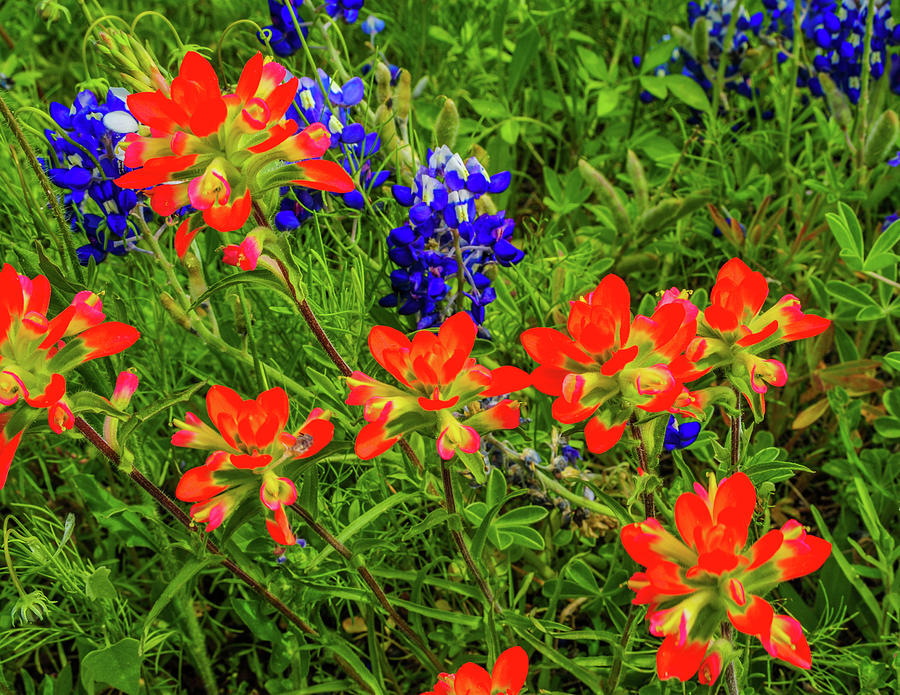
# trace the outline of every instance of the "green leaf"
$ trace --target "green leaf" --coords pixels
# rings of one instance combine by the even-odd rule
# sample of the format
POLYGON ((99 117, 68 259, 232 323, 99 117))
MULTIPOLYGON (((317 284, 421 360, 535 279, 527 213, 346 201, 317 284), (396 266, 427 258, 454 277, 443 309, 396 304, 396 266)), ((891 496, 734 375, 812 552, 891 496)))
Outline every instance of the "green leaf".
POLYGON ((117 595, 116 589, 109 580, 110 570, 104 566, 96 569, 90 577, 86 580, 85 591, 87 598, 92 599, 115 599, 117 595))
POLYGON ((187 582, 199 573, 202 569, 217 559, 211 556, 197 560, 191 560, 181 567, 175 576, 169 583, 154 603, 143 622, 142 635, 142 642, 146 639, 148 632, 152 626, 153 622, 164 608, 169 604, 178 591, 182 589, 187 582))
POLYGON ((641 76, 640 81, 641 87, 655 97, 659 99, 664 99, 668 93, 665 78, 657 76, 641 76))
POLYGON ((886 365, 891 368, 900 371, 900 351, 892 351, 883 356, 883 360, 886 365))
POLYGON ((414 537, 436 526, 444 524, 457 530, 461 529, 460 519, 458 514, 451 515, 444 508, 438 508, 429 513, 425 519, 411 527, 402 535, 401 540, 405 542, 414 537))
POLYGON ((497 468, 493 468, 488 478, 485 498, 488 506, 492 507, 501 502, 506 494, 507 490, 506 476, 497 468))
POLYGON ((878 434, 889 439, 895 439, 900 438, 900 419, 893 417, 880 417, 875 419, 873 425, 878 434))
MULTIPOLYGON (((394 493, 349 523, 336 537, 346 546, 350 538, 362 529, 381 517, 391 508, 399 505, 414 497, 419 493, 394 493)), ((305 568, 307 572, 312 572, 317 565, 334 551, 331 546, 327 544, 305 568)))
POLYGON ((255 270, 253 271, 243 271, 229 276, 213 284, 194 301, 190 308, 194 309, 202 304, 210 297, 227 289, 241 285, 246 285, 258 289, 267 289, 291 298, 284 284, 277 280, 268 270, 255 270))
POLYGON ((600 589, 597 583, 593 572, 588 564, 579 558, 575 558, 566 565, 563 573, 565 577, 577 584, 585 590, 587 594, 595 595, 600 593, 600 589))
POLYGON ((674 49, 677 45, 673 38, 656 44, 646 55, 641 65, 642 69, 654 70, 659 66, 668 62, 672 55, 674 49))
POLYGON ((81 683, 90 695, 94 695, 97 691, 94 684, 102 684, 119 690, 129 695, 140 695, 140 666, 139 641, 133 638, 125 638, 105 648, 92 651, 81 660, 81 683))
POLYGON ((884 393, 882 398, 886 409, 890 414, 900 419, 900 386, 889 390, 884 393))
POLYGON ((138 421, 144 421, 158 414, 179 403, 185 402, 191 399, 195 393, 204 387, 208 382, 202 381, 194 385, 185 389, 156 400, 150 405, 137 411, 134 416, 138 421))
POLYGON ((514 527, 505 527, 497 532, 501 541, 501 550, 505 549, 514 543, 520 546, 536 550, 543 550, 545 546, 544 538, 538 531, 529 527, 518 526, 514 527))
POLYGON ((835 280, 827 283, 826 287, 828 294, 855 306, 862 307, 878 307, 871 295, 843 281, 835 280))
POLYGON ((548 512, 546 508, 535 505, 530 505, 511 510, 499 518, 496 522, 497 526, 503 528, 513 526, 527 526, 541 520, 547 516, 548 512))
POLYGON ((897 261, 897 256, 890 252, 900 239, 900 221, 895 221, 888 229, 883 231, 876 239, 866 259, 864 267, 865 270, 876 271, 897 261))
POLYGON ((486 477, 484 460, 479 452, 468 453, 458 450, 457 455, 477 483, 482 484, 486 481, 486 477))
POLYGON ((863 236, 861 227, 855 213, 846 203, 840 202, 838 212, 826 214, 826 220, 832 233, 841 249, 840 256, 845 259, 850 270, 861 270, 863 266, 862 260, 863 256, 863 236))
POLYGON ((668 89, 671 94, 690 107, 695 109, 704 111, 709 109, 710 105, 705 91, 693 80, 684 75, 678 74, 665 76, 665 83, 668 89))
POLYGON ((539 42, 540 38, 536 27, 530 26, 519 35, 516 41, 516 46, 511 57, 508 81, 505 89, 507 94, 512 95, 538 53, 539 42))
POLYGON ((601 118, 610 114, 614 111, 619 102, 619 97, 620 93, 617 89, 605 88, 598 91, 597 100, 597 108, 596 115, 601 118))

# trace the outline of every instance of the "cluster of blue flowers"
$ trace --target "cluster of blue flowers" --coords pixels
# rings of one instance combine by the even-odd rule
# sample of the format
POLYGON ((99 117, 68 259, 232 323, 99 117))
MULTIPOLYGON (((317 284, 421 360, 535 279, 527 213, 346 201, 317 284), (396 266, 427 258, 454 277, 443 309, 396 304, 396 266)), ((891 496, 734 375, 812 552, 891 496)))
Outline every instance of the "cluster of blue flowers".
POLYGON ((264 44, 268 42, 275 54, 282 57, 290 56, 301 49, 305 38, 308 34, 308 23, 301 21, 299 14, 299 8, 303 0, 268 0, 271 24, 264 26, 258 37, 259 41, 264 44))
MULTIPOLYGON (((367 132, 361 123, 351 121, 349 109, 364 99, 364 84, 359 76, 352 78, 341 86, 319 69, 319 81, 305 76, 300 79, 297 96, 285 115, 302 125, 318 122, 326 126, 331 134, 330 147, 336 150, 339 161, 348 174, 357 178, 365 191, 373 190, 384 184, 391 174, 388 170, 375 167, 371 159, 380 150, 381 142, 376 132, 367 132)), ((281 191, 282 199, 274 222, 279 230, 295 230, 316 211, 323 207, 323 193, 302 187, 283 187, 281 191)), ((365 196, 358 190, 339 195, 350 208, 361 209, 365 208, 365 196)))
MULTIPOLYGON (((745 59, 750 49, 777 46, 777 62, 782 63, 788 60, 795 36, 795 0, 761 0, 766 11, 749 14, 742 7, 736 21, 733 41, 727 48, 724 43, 736 0, 713 0, 700 4, 690 1, 687 6, 688 21, 692 28, 701 17, 707 22, 709 37, 709 62, 705 66, 684 46, 675 50, 668 62, 653 69, 656 75, 668 74, 680 65, 680 73, 689 77, 706 90, 710 89, 720 61, 726 59, 725 86, 748 98, 753 96, 752 74, 747 71, 745 59)), ((826 73, 853 104, 858 102, 861 90, 868 3, 864 0, 801 0, 801 28, 807 52, 813 55, 812 64, 800 66, 797 85, 808 88, 812 96, 824 96, 819 75, 826 73)), ((894 26, 889 1, 879 3, 874 15, 870 57, 870 76, 877 81, 885 72, 889 47, 900 44, 900 26, 894 26)), ((890 81, 892 90, 900 95, 900 55, 891 57, 890 81)), ((654 100, 650 92, 643 92, 641 98, 646 102, 654 100)), ((640 57, 635 57, 635 65, 640 66, 640 57)))
MULTIPOLYGON (((276 55, 283 57, 291 56, 302 48, 303 40, 307 37, 310 23, 302 20, 298 8, 303 4, 303 0, 268 0, 271 23, 266 26, 256 35, 262 44, 269 44, 276 55)), ((327 14, 332 17, 340 17, 348 24, 356 23, 365 0, 326 0, 324 7, 327 14)), ((369 35, 377 34, 385 28, 385 21, 370 14, 360 25, 363 32, 369 35)))
POLYGON ((391 231, 388 238, 389 256, 399 268, 391 273, 392 293, 382 298, 380 304, 386 307, 398 307, 401 314, 418 316, 417 328, 421 329, 440 324, 456 308, 459 292, 463 292, 469 303, 468 312, 477 324, 483 324, 486 305, 495 300, 496 294, 485 271, 492 265, 508 266, 519 262, 525 254, 511 243, 515 223, 502 212, 478 214, 475 203, 483 194, 504 192, 510 181, 510 172, 501 172, 490 176, 476 158, 472 157, 465 162, 445 145, 429 154, 427 165, 419 168, 412 187, 395 184, 392 192, 399 203, 410 208, 408 223, 391 231), (454 288, 461 258, 465 287, 454 288))
POLYGON ((699 434, 701 427, 700 423, 695 421, 688 421, 679 424, 671 414, 666 427, 663 446, 666 451, 672 451, 678 449, 683 449, 689 446, 695 442, 699 434))
POLYGON ((91 259, 99 263, 110 253, 122 255, 133 247, 137 232, 129 222, 129 215, 141 198, 132 190, 118 188, 111 180, 128 171, 121 162, 125 155, 119 145, 127 132, 137 131, 138 124, 125 105, 126 90, 111 88, 102 104, 91 90, 80 91, 71 108, 56 102, 50 103, 50 114, 58 127, 44 131, 51 148, 50 158, 40 160, 52 182, 66 191, 63 201, 74 231, 86 233, 88 243, 76 249, 81 265, 87 265, 91 259), (92 199, 96 205, 96 212, 89 212, 85 205, 92 199))

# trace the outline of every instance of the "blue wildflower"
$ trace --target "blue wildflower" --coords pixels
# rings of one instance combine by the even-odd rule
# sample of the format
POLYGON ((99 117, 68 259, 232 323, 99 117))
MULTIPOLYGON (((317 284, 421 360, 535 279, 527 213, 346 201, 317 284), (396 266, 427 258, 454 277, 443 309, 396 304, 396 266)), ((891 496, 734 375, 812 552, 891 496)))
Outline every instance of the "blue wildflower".
POLYGON ((261 43, 266 44, 264 31, 268 36, 268 42, 275 54, 282 57, 290 56, 302 48, 303 40, 307 37, 309 23, 301 21, 299 15, 299 8, 303 0, 269 0, 269 7, 271 24, 264 26, 257 36, 261 43), (297 22, 293 21, 296 16, 297 22), (298 34, 298 25, 300 30, 298 34))
POLYGON ((104 102, 100 103, 93 92, 85 90, 78 94, 71 108, 56 102, 51 103, 49 110, 57 128, 44 130, 52 151, 52 159, 41 159, 51 181, 57 186, 66 190, 62 200, 74 230, 86 233, 89 243, 77 249, 79 260, 84 266, 92 259, 99 263, 110 253, 121 255, 134 247, 136 232, 129 224, 129 216, 142 198, 133 191, 119 188, 112 180, 130 170, 123 165, 124 153, 120 144, 126 133, 138 131, 138 123, 128 111, 125 101, 127 94, 124 90, 114 88, 109 90, 104 102))
POLYGON ((369 15, 361 24, 361 28, 364 33, 371 36, 379 33, 385 29, 385 21, 373 15, 369 15))
POLYGON ((342 17, 346 23, 351 24, 357 20, 360 10, 363 6, 365 0, 326 0, 325 5, 325 9, 328 15, 332 17, 338 15, 342 17))
POLYGON ((667 451, 686 448, 695 442, 699 434, 701 427, 699 422, 692 421, 684 422, 679 425, 673 416, 670 415, 666 428, 664 440, 664 449, 667 451))
POLYGON ((380 299, 381 306, 394 307, 403 315, 416 315, 419 329, 439 324, 452 312, 461 291, 468 302, 468 312, 479 326, 484 321, 485 309, 497 296, 488 273, 490 268, 518 263, 525 254, 512 244, 514 222, 503 213, 479 213, 475 202, 485 194, 502 192, 510 185, 510 172, 501 172, 490 176, 474 156, 465 162, 446 145, 428 154, 428 165, 419 168, 412 186, 396 185, 392 189, 395 199, 408 208, 408 223, 392 230, 388 236, 388 256, 399 268, 391 273, 392 293, 380 299), (465 285, 459 288, 458 278, 461 271, 465 285))

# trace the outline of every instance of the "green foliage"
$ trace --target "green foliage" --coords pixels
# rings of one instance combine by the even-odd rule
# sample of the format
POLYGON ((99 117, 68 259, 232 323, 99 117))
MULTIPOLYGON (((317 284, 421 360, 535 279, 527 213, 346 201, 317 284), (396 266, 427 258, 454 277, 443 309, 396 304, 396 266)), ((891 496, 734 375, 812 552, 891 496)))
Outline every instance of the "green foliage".
MULTIPOLYGON (((642 493, 655 492, 661 520, 670 529, 675 498, 711 473, 730 473, 729 404, 714 407, 693 447, 661 455, 659 476, 634 476, 636 450, 626 442, 605 455, 587 453, 577 425, 561 432, 543 395, 525 391, 522 426, 496 441, 516 455, 486 473, 479 453, 455 462, 457 513, 445 510, 434 442, 409 438, 424 471, 395 449, 367 463, 351 454, 361 414, 345 404, 346 383, 296 312, 290 293, 264 270, 238 274, 220 262, 220 247, 238 237, 207 231, 194 244, 205 286, 192 288, 186 266, 175 263, 171 228, 130 254, 76 271, 37 182, 8 128, 0 128, 0 260, 51 280, 57 312, 82 288, 102 294, 107 317, 137 325, 143 336, 132 350, 82 367, 67 384, 72 400, 97 429, 105 416, 122 417, 117 436, 125 464, 120 472, 73 431, 60 437, 37 421, 20 447, 0 499, 3 515, 10 517, 9 560, 25 595, 9 580, 0 584, 0 693, 362 693, 353 673, 374 693, 419 693, 433 687, 437 672, 353 570, 366 566, 401 614, 450 672, 466 661, 490 665, 504 647, 519 643, 531 654, 529 693, 706 693, 705 686, 656 680, 653 638, 625 582, 637 568, 617 541, 620 526, 643 518, 642 493), (171 419, 204 412, 202 397, 210 384, 226 384, 248 397, 276 385, 290 394, 293 430, 315 406, 332 410, 336 439, 316 462, 292 470, 299 502, 352 553, 349 562, 294 516, 293 528, 307 545, 274 552, 257 508, 240 508, 212 537, 229 558, 316 629, 316 637, 296 629, 203 545, 202 534, 180 527, 125 475, 132 465, 171 496, 183 471, 203 464, 203 453, 170 447, 171 419), (142 378, 127 418, 107 402, 118 370, 129 368, 142 378), (450 534, 460 533, 501 607, 492 613, 450 534), (567 467, 560 452, 566 436, 579 445, 584 460, 567 467)), ((294 75, 314 75, 314 65, 355 75, 378 55, 409 71, 413 86, 409 148, 422 158, 430 145, 447 142, 464 155, 477 151, 489 171, 512 171, 512 186, 492 202, 516 220, 516 244, 528 253, 521 265, 500 269, 485 324, 493 339, 475 346, 481 362, 533 368, 517 337, 529 326, 564 326, 570 302, 613 271, 628 282, 635 310, 652 310, 658 291, 677 285, 702 306, 722 262, 737 255, 766 276, 774 299, 794 293, 807 310, 832 319, 832 329, 773 354, 788 366, 789 383, 766 394, 766 417, 742 431, 743 467, 760 491, 752 538, 793 518, 833 544, 833 556, 819 573, 781 586, 772 598, 803 624, 814 654, 811 672, 769 659, 757 640, 738 636, 740 692, 779 695, 801 692, 886 694, 900 690, 900 542, 900 333, 899 222, 884 228, 882 218, 899 210, 900 172, 872 154, 868 130, 897 100, 893 93, 874 95, 868 118, 843 101, 804 99, 787 64, 759 70, 760 110, 716 99, 683 75, 654 75, 679 41, 700 42, 697 32, 658 44, 652 40, 683 20, 683 1, 572 0, 567 2, 367 0, 366 9, 388 20, 388 30, 371 40, 342 22, 312 28, 309 49, 282 61, 294 75)), ((190 46, 200 47, 230 84, 259 45, 255 33, 268 20, 266 0, 9 2, 0 5, 0 25, 13 43, 0 68, 16 85, 1 95, 17 114, 40 157, 49 102, 71 103, 77 90, 118 84, 88 27, 105 13, 119 16, 170 71, 190 46)), ((385 235, 408 214, 384 188, 359 212, 333 204, 286 238, 296 281, 341 355, 357 370, 377 372, 366 343, 369 326, 382 323, 410 333, 414 323, 377 303, 391 289, 385 235)), ((366 76, 368 110, 377 110, 373 70, 366 76)), ((378 162, 404 175, 402 156, 378 162)), ((277 190, 262 201, 274 210, 277 190)))

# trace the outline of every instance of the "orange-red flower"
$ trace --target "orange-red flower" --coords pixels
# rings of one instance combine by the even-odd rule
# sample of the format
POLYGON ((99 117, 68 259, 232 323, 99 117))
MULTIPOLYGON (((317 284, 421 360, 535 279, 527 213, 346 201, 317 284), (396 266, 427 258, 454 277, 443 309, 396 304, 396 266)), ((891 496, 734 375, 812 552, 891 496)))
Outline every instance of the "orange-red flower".
POLYGON ((567 325, 568 334, 546 327, 528 329, 521 336, 522 344, 530 356, 541 364, 531 373, 535 386, 544 393, 557 397, 553 404, 553 416, 562 423, 571 424, 590 418, 585 428, 585 438, 588 448, 595 453, 603 453, 617 443, 634 408, 652 412, 665 412, 673 406, 683 390, 682 382, 702 375, 682 354, 696 334, 697 308, 675 291, 666 293, 651 317, 639 315, 632 318, 629 291, 623 280, 615 275, 607 275, 590 294, 572 302, 567 325))
POLYGON ((518 695, 524 685, 528 670, 528 656, 522 647, 515 646, 506 650, 500 654, 490 674, 483 668, 471 662, 464 663, 454 674, 441 673, 437 682, 431 691, 426 692, 421 695, 518 695))
POLYGON ((334 425, 329 421, 330 413, 316 407, 296 433, 284 431, 289 415, 289 405, 286 393, 280 388, 269 389, 254 399, 244 400, 233 390, 224 386, 212 386, 207 394, 207 410, 214 429, 189 411, 184 421, 174 420, 179 429, 172 437, 172 445, 193 448, 214 450, 204 465, 188 470, 182 477, 176 490, 176 498, 194 503, 189 512, 194 520, 206 524, 207 532, 216 529, 247 495, 257 494, 268 511, 267 528, 274 541, 283 545, 291 545, 296 542, 283 507, 296 502, 296 489, 290 478, 278 476, 278 471, 288 462, 313 456, 333 439, 334 425))
POLYGON ((514 367, 506 366, 491 370, 479 364, 470 356, 478 329, 466 312, 459 312, 445 321, 437 334, 426 331, 417 332, 411 341, 401 332, 385 326, 376 326, 371 329, 368 340, 372 355, 401 385, 392 387, 357 370, 346 379, 351 391, 345 403, 364 406, 365 425, 356 437, 355 450, 360 459, 368 460, 386 451, 405 433, 417 430, 436 436, 439 455, 447 461, 458 450, 471 454, 480 448, 480 434, 494 430, 515 428, 520 423, 518 402, 507 399, 485 406, 481 401, 526 388, 531 383, 528 374, 514 367))
POLYGON ((801 668, 810 669, 811 654, 799 623, 789 616, 776 615, 771 605, 761 597, 779 583, 814 572, 824 563, 832 550, 829 542, 809 534, 793 519, 746 548, 750 523, 756 503, 756 490, 745 473, 737 473, 718 484, 711 475, 708 489, 695 483, 695 492, 680 495, 675 506, 675 520, 680 538, 670 534, 654 517, 622 528, 621 539, 628 554, 647 569, 633 574, 628 586, 636 593, 633 603, 650 606, 647 616, 652 634, 665 638, 657 654, 658 677, 687 680, 700 671, 701 683, 714 681, 722 667, 722 654, 728 647, 717 637, 721 622, 727 618, 738 631, 758 637, 769 654, 801 668))
POLYGON ((320 159, 330 144, 328 128, 316 122, 299 132, 297 122, 283 118, 298 89, 297 77, 284 81, 288 71, 280 64, 266 61, 259 52, 246 63, 234 92, 222 94, 217 76, 209 61, 196 52, 187 52, 167 96, 162 90, 132 94, 127 99, 129 110, 145 128, 143 133, 126 135, 125 165, 135 169, 114 180, 122 188, 147 189, 153 211, 166 216, 189 204, 201 212, 205 223, 221 232, 238 230, 249 217, 253 197, 263 188, 258 175, 264 167, 279 160, 291 163, 287 172, 278 172, 284 182, 340 193, 352 191, 354 182, 338 163, 320 159))
POLYGON ((763 274, 751 270, 741 259, 733 258, 724 264, 718 274, 710 296, 710 305, 704 310, 698 325, 698 334, 686 351, 691 359, 704 366, 726 368, 737 382, 754 411, 761 416, 765 410, 764 396, 769 385, 782 386, 787 382, 788 376, 786 366, 778 360, 760 358, 760 353, 780 344, 818 335, 830 325, 830 319, 802 313, 799 299, 791 294, 784 295, 771 309, 761 311, 768 295, 768 284, 763 274))
MULTIPOLYGON (((105 322, 101 299, 93 292, 85 291, 76 294, 70 305, 52 319, 47 316, 51 293, 51 288, 46 276, 39 275, 32 279, 18 273, 12 265, 6 263, 0 272, 0 410, 23 401, 32 408, 47 409, 48 425, 58 434, 74 425, 74 417, 66 398, 66 373, 85 361, 121 352, 134 343, 140 334, 134 327, 119 322, 105 322)), ((4 413, 0 438, 0 489, 4 485, 10 465, 22 432, 31 421, 33 415, 20 408, 13 413, 4 413)))

